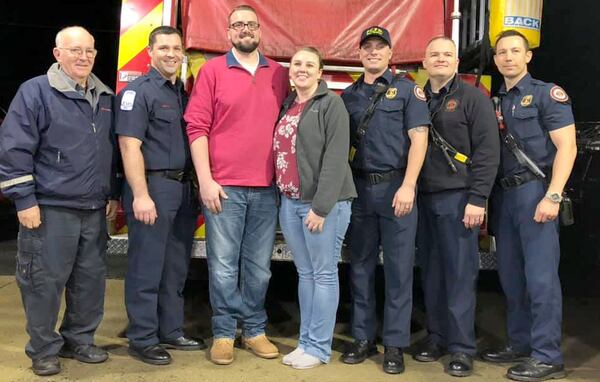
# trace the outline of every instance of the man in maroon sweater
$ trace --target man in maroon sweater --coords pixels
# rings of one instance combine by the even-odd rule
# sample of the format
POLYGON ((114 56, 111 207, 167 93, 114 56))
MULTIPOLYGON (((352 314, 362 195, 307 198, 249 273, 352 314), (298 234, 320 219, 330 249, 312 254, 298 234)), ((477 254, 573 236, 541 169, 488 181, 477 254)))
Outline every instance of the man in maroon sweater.
POLYGON ((242 322, 243 344, 257 355, 264 358, 277 358, 279 351, 264 335, 267 319, 264 302, 270 276, 270 258, 272 253, 277 219, 276 191, 273 185, 274 171, 272 148, 273 132, 280 106, 288 93, 287 70, 258 52, 261 32, 256 11, 248 5, 234 7, 229 16, 227 35, 233 46, 229 52, 206 63, 202 68, 185 114, 191 151, 199 182, 206 223, 206 243, 209 272, 209 292, 213 311, 212 324, 214 340, 210 353, 211 359, 215 364, 230 364, 233 360, 233 346, 238 320, 242 322))

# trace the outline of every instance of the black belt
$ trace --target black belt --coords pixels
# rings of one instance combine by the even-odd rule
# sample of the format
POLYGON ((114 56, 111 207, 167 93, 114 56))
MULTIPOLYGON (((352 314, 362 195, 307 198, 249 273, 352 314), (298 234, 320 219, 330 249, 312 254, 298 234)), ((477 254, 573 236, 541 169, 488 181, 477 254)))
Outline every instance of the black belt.
POLYGON ((186 182, 190 180, 192 175, 190 170, 181 169, 179 170, 146 170, 146 176, 160 176, 169 179, 181 182, 186 182))
POLYGON ((528 170, 527 172, 522 173, 513 175, 498 179, 497 183, 498 183, 501 188, 506 190, 507 189, 513 188, 534 180, 543 180, 528 170))
POLYGON ((404 170, 393 170, 385 172, 368 172, 356 169, 352 169, 353 174, 354 176, 368 181, 372 185, 384 182, 390 181, 397 178, 403 177, 405 172, 404 170))

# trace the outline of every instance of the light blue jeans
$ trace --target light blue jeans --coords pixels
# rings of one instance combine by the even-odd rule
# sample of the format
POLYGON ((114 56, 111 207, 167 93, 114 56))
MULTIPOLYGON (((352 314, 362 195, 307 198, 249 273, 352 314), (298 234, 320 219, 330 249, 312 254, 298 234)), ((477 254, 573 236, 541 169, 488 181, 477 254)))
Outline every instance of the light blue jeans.
POLYGON ((270 261, 273 249, 277 219, 276 191, 274 187, 237 187, 225 186, 224 190, 229 199, 221 199, 222 213, 212 214, 208 209, 204 209, 206 228, 207 259, 209 271, 209 293, 213 313, 212 324, 214 338, 235 338, 238 320, 242 322, 242 329, 244 337, 253 337, 264 333, 267 320, 264 304, 270 278, 270 261))
POLYGON ((282 202, 279 214, 280 224, 287 244, 291 250, 299 278, 298 291, 301 319, 300 332, 298 346, 307 353, 318 358, 325 363, 329 362, 339 296, 338 263, 344 236, 350 221, 351 209, 351 201, 338 201, 325 219, 324 227, 322 232, 315 233, 308 231, 304 223, 312 204, 282 196, 282 202))

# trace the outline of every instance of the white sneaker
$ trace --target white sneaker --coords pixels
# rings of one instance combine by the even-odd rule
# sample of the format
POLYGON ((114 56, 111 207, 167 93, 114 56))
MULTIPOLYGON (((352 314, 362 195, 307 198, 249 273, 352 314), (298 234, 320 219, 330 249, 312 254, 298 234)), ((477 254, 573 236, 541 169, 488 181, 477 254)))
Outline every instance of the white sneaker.
POLYGON ((297 348, 282 358, 282 363, 285 365, 291 366, 296 359, 300 356, 304 354, 304 350, 299 347, 297 347, 297 348))
POLYGON ((295 369, 308 369, 313 368, 320 365, 322 362, 317 358, 309 354, 305 353, 303 353, 303 354, 297 357, 292 363, 292 367, 295 369))

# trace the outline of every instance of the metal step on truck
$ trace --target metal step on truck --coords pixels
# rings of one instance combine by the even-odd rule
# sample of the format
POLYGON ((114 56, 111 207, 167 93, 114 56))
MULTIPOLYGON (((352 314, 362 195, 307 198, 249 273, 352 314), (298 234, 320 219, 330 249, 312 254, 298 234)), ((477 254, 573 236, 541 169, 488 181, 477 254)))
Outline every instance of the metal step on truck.
MULTIPOLYGON (((457 43, 461 60, 461 79, 476 85, 489 97, 491 88, 491 78, 481 74, 489 59, 489 35, 497 34, 504 28, 517 28, 528 36, 535 47, 539 40, 542 0, 521 1, 517 0, 394 0, 345 0, 333 1, 311 0, 245 0, 258 11, 262 31, 261 52, 287 66, 290 58, 298 47, 308 45, 318 48, 322 53, 325 63, 323 78, 333 90, 340 92, 360 76, 362 71, 358 57, 358 32, 372 25, 383 25, 390 31, 393 45, 392 70, 405 72, 408 77, 423 87, 427 79, 421 64, 426 44, 432 37, 442 35, 450 37, 457 43)), ((176 26, 183 31, 186 55, 180 75, 190 92, 195 78, 206 61, 229 50, 226 34, 228 11, 240 2, 231 0, 128 0, 122 2, 117 80, 117 92, 148 70, 150 61, 146 50, 149 31, 160 25, 176 26)), ((109 255, 127 254, 127 230, 122 210, 112 225, 109 255)), ((494 242, 483 225, 480 235, 480 269, 495 269, 494 242)), ((201 214, 198 219, 192 258, 206 258, 204 220, 201 214)), ((280 234, 271 258, 282 261, 290 261, 292 256, 280 234)), ((343 250, 342 261, 346 261, 347 257, 343 250)))

